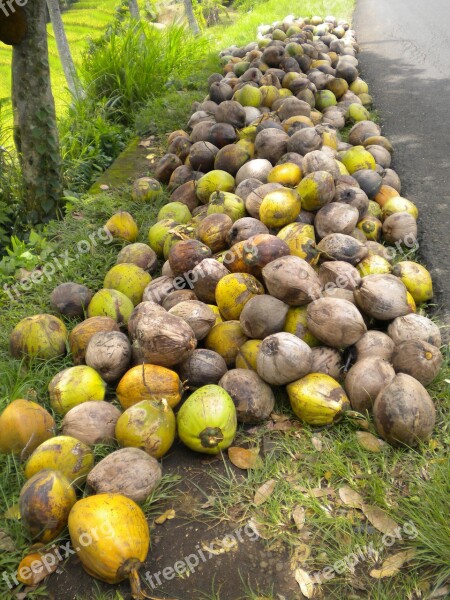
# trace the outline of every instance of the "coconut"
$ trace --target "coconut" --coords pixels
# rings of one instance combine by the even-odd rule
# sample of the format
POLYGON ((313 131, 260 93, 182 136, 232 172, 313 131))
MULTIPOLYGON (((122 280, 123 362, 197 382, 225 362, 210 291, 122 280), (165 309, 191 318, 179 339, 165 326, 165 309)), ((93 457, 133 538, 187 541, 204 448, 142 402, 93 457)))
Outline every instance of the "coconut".
POLYGON ((440 348, 442 342, 440 330, 436 324, 428 318, 418 314, 409 314, 395 319, 388 325, 388 334, 396 346, 407 340, 421 340, 440 348))
POLYGON ((233 95, 233 89, 222 79, 221 81, 213 82, 209 89, 209 96, 211 100, 217 104, 231 99, 233 95))
POLYGON ((159 309, 154 309, 140 316, 134 324, 133 330, 130 334, 132 345, 134 363, 145 363, 168 367, 183 361, 195 347, 197 342, 192 328, 181 318, 159 309))
POLYGON ((83 285, 71 282, 66 282, 55 287, 50 297, 50 302, 53 308, 63 315, 71 317, 83 316, 86 309, 93 295, 93 292, 83 285))
POLYGON ((307 343, 311 348, 320 344, 319 340, 313 336, 307 327, 307 306, 293 306, 288 309, 284 326, 284 331, 295 335, 307 343))
POLYGON ((197 183, 196 191, 198 199, 204 204, 208 202, 212 193, 217 191, 230 192, 234 189, 235 183, 233 176, 226 172, 221 170, 213 170, 200 178, 197 183))
POLYGON ((351 403, 353 409, 359 412, 372 411, 373 404, 377 396, 395 377, 395 372, 392 366, 385 360, 377 356, 368 356, 357 361, 350 369, 346 376, 344 386, 351 403))
POLYGON ((154 170, 154 173, 157 180, 163 183, 168 184, 171 176, 173 172, 177 167, 182 165, 182 160, 176 155, 171 153, 167 153, 159 160, 154 170))
POLYGON ((85 360, 86 364, 96 370, 107 383, 111 383, 117 380, 127 371, 131 358, 131 347, 126 335, 120 332, 114 331, 110 332, 100 332, 93 335, 89 341, 86 349, 85 360))
POLYGON ((382 173, 383 184, 390 186, 396 190, 400 195, 401 189, 401 182, 399 177, 397 173, 393 169, 387 168, 382 173))
POLYGON ((268 228, 258 219, 250 217, 244 217, 234 222, 228 232, 227 237, 227 241, 230 246, 238 242, 244 241, 258 234, 268 234, 269 232, 268 228))
POLYGON ((313 127, 307 127, 301 129, 293 134, 289 139, 287 146, 287 151, 297 153, 303 156, 312 151, 321 149, 322 143, 322 138, 313 127))
POLYGON ((210 248, 213 253, 219 252, 227 247, 227 237, 229 232, 232 227, 233 223, 232 219, 227 214, 216 213, 206 216, 197 227, 197 235, 198 239, 210 248))
POLYGON ((312 361, 311 372, 316 373, 322 373, 327 375, 338 381, 342 375, 343 365, 342 357, 339 351, 333 348, 322 346, 319 346, 312 348, 312 361))
POLYGON ((238 320, 230 320, 215 325, 205 339, 205 347, 210 350, 214 350, 224 358, 228 368, 234 365, 239 348, 248 340, 244 333, 238 320))
POLYGON ((247 179, 251 178, 259 180, 263 183, 267 181, 267 177, 272 168, 272 164, 269 160, 262 158, 257 158, 249 161, 240 168, 236 175, 235 181, 238 185, 247 179))
POLYGON ((393 366, 396 372, 406 373, 416 379, 425 386, 429 385, 438 375, 443 362, 443 358, 439 349, 426 341, 414 339, 412 340, 405 340, 396 346, 393 356, 393 366))
POLYGON ((368 137, 381 135, 381 128, 377 124, 372 121, 360 121, 353 126, 350 131, 348 137, 349 143, 355 146, 362 144, 368 137))
POLYGON ((211 194, 207 210, 208 215, 216 213, 224 213, 230 217, 234 223, 234 221, 245 216, 245 205, 242 199, 235 194, 228 192, 220 192, 218 191, 211 194))
MULTIPOLYGON (((371 241, 379 241, 381 237, 382 228, 382 224, 380 220, 375 216, 368 214, 363 217, 358 223, 357 226, 361 231, 364 235, 365 239, 371 241)), ((370 201, 369 206, 369 212, 371 209, 370 203, 374 201, 370 201)))
POLYGON ((362 190, 366 193, 369 198, 375 198, 379 192, 382 184, 382 179, 380 174, 373 170, 373 163, 371 159, 366 156, 368 155, 361 155, 367 159, 367 164, 371 164, 371 168, 362 168, 358 170, 352 174, 353 176, 359 184, 362 190))
POLYGON ((181 240, 171 248, 168 258, 171 269, 175 275, 181 275, 190 271, 205 258, 211 257, 211 250, 204 244, 197 240, 181 240))
POLYGON ((284 385, 300 378, 310 372, 312 363, 312 353, 310 347, 302 340, 292 334, 284 332, 280 332, 269 336, 264 339, 259 348, 257 359, 257 371, 259 375, 263 380, 272 385, 284 385))
POLYGON ((234 128, 231 124, 225 123, 216 123, 209 128, 207 135, 207 141, 214 145, 219 149, 227 145, 232 144, 236 141, 236 132, 234 128))
POLYGON ((235 194, 245 201, 250 193, 262 185, 262 181, 259 180, 253 177, 245 179, 238 184, 235 190, 235 194))
POLYGON ((143 294, 142 301, 145 302, 149 301, 153 303, 161 304, 167 296, 171 293, 176 290, 174 280, 172 276, 162 276, 151 281, 146 287, 143 294))
POLYGON ((320 298, 308 305, 307 312, 307 325, 312 334, 327 345, 336 348, 342 348, 354 344, 363 336, 367 329, 361 314, 357 308, 349 301, 338 298, 320 298))
POLYGON ((303 160, 303 173, 308 174, 317 171, 325 171, 330 173, 336 180, 340 175, 339 169, 335 160, 327 155, 324 151, 316 150, 308 153, 303 160))
POLYGON ((259 187, 249 194, 245 201, 245 207, 248 213, 255 219, 259 219, 259 213, 260 207, 266 195, 278 189, 282 189, 281 185, 277 183, 268 183, 259 187))
POLYGON ((337 202, 333 202, 324 206, 317 212, 314 224, 319 237, 323 238, 332 233, 340 233, 350 235, 355 227, 359 219, 359 211, 354 207, 347 204, 337 202))
POLYGON ((242 145, 236 144, 230 144, 222 147, 218 152, 215 158, 214 167, 216 169, 222 170, 227 172, 234 176, 239 170, 251 157, 250 153, 246 147, 245 149, 242 145))
POLYGON ((6 454, 11 453, 18 455, 22 458, 26 458, 43 442, 50 438, 54 435, 55 422, 50 413, 37 403, 23 399, 16 399, 6 406, 6 408, 0 414, 0 452, 6 454))
POLYGON ((328 235, 321 240, 317 246, 318 250, 329 260, 345 261, 353 265, 355 265, 363 259, 368 254, 368 250, 363 243, 348 235, 338 233, 334 233, 328 235))
POLYGON ((53 377, 48 386, 51 407, 56 413, 64 415, 73 407, 84 402, 91 401, 103 401, 106 389, 106 384, 96 370, 88 366, 82 365, 66 368, 53 377))
POLYGON ((216 316, 212 310, 207 305, 197 300, 192 300, 188 301, 184 301, 177 304, 169 310, 169 314, 177 316, 183 319, 192 329, 197 340, 204 339, 211 329, 215 324, 216 316))
POLYGON ((194 144, 203 141, 207 141, 208 136, 211 128, 215 123, 212 117, 210 120, 201 121, 194 126, 190 135, 190 141, 194 144))
POLYGON ((79 440, 88 445, 103 444, 110 444, 114 442, 115 436, 115 426, 117 421, 121 414, 120 410, 108 402, 104 401, 87 401, 74 407, 66 413, 61 424, 63 435, 70 436, 79 440))
POLYGON ((236 357, 235 364, 236 368, 251 369, 256 372, 256 366, 257 356, 262 340, 249 339, 240 347, 236 357))
POLYGON ((91 317, 80 323, 73 329, 69 336, 69 346, 74 364, 80 364, 84 363, 86 350, 88 344, 93 335, 99 332, 119 331, 119 325, 114 319, 104 316, 100 316, 98 317, 91 317))
POLYGON ((355 207, 358 211, 361 218, 364 215, 368 209, 369 205, 369 200, 367 194, 360 188, 338 183, 333 200, 337 202, 346 204, 355 207))
POLYGON ((137 239, 139 231, 136 223, 131 214, 126 211, 121 211, 114 214, 105 224, 104 229, 114 238, 124 239, 129 242, 133 242, 137 239))
MULTIPOLYGON (((188 127, 192 129, 198 124, 205 121, 210 121, 211 119, 211 114, 205 111, 201 110, 198 110, 193 113, 188 122, 188 127)), ((170 150, 170 145, 169 147, 169 151, 173 152, 173 150, 170 150)), ((175 138, 172 139, 175 140, 175 138)))
POLYGON ((226 320, 238 319, 246 303, 254 296, 264 293, 264 289, 260 282, 252 275, 245 273, 231 273, 220 280, 217 285, 215 294, 216 298, 216 303, 221 313, 226 320))
POLYGON ((389 198, 383 205, 382 210, 382 216, 383 220, 395 213, 401 213, 405 212, 411 214, 416 220, 418 217, 418 210, 415 204, 405 198, 398 196, 389 198))
POLYGON ((170 311, 174 307, 183 302, 192 301, 198 300, 195 294, 192 290, 185 289, 180 290, 176 290, 170 293, 163 301, 162 306, 166 311, 170 311))
MULTIPOLYGON (((150 177, 141 177, 134 181, 132 188, 131 195, 134 201, 154 202, 159 199, 162 194, 162 188, 160 184, 157 180, 150 177)), ((188 139, 180 136, 176 138, 169 148, 169 152, 172 152, 171 147, 175 143, 177 151, 176 153, 183 161, 187 155, 186 148, 189 149, 190 143, 188 139)))
POLYGON ((46 314, 40 314, 23 318, 14 328, 10 335, 9 342, 9 348, 11 355, 15 358, 40 358, 48 360, 65 354, 66 350, 66 345, 67 331, 63 322, 55 316, 46 314))
POLYGON ((393 340, 383 332, 374 330, 371 330, 366 332, 355 345, 357 358, 358 361, 371 357, 376 357, 391 362, 395 346, 393 340))
POLYGON ((262 273, 265 284, 270 294, 288 304, 293 306, 306 304, 316 298, 320 296, 322 287, 318 277, 313 268, 304 260, 296 256, 284 256, 271 262, 263 268, 262 273))
POLYGON ((371 317, 381 320, 391 320, 397 317, 405 315, 412 311, 407 301, 407 290, 405 286, 399 279, 392 275, 369 275, 363 278, 357 287, 354 292, 355 299, 358 306, 363 312, 371 317))
POLYGON ((217 123, 226 123, 231 125, 235 128, 241 128, 245 126, 246 117, 245 112, 241 104, 233 100, 228 100, 220 103, 215 113, 215 119, 217 123))
POLYGON ((254 371, 246 369, 234 369, 227 372, 219 381, 219 385, 224 388, 231 397, 236 407, 237 418, 240 423, 257 423, 267 419, 273 411, 275 400, 272 389, 254 371))
MULTIPOLYGON (((151 277, 149 273, 133 263, 122 263, 114 265, 106 274, 103 283, 103 287, 110 290, 117 290, 129 298, 135 306, 142 301, 142 296, 146 287, 151 280, 151 277)), ((88 311, 93 309, 89 306, 88 311)))
MULTIPOLYGON (((277 107, 277 113, 281 121, 283 121, 291 117, 296 116, 303 116, 310 117, 311 111, 311 106, 306 102, 302 100, 295 97, 289 97, 282 99, 279 107, 277 107)), ((272 110, 274 107, 272 105, 272 110)))
POLYGON ((160 482, 162 477, 161 466, 157 460, 139 448, 123 448, 112 453, 101 460, 88 475, 87 484, 98 494, 108 493, 113 494, 120 494, 129 498, 138 503, 144 502, 160 482))
POLYGON ((278 228, 293 222, 299 214, 301 208, 300 197, 297 191, 286 187, 282 187, 266 194, 263 199, 259 208, 259 216, 261 221, 269 228, 278 228))
POLYGON ((103 316, 107 316, 113 318, 120 325, 126 325, 134 307, 133 303, 130 298, 120 291, 113 289, 100 289, 93 297, 89 304, 87 313, 88 317, 103 316))
POLYGON ((215 158, 219 150, 216 146, 206 141, 198 141, 191 146, 189 154, 189 162, 193 170, 207 172, 213 168, 215 158))
POLYGON ((191 213, 188 208, 183 202, 174 201, 164 205, 159 211, 157 217, 157 221, 160 221, 164 219, 172 219, 176 221, 181 224, 185 224, 189 222, 192 217, 191 213))
POLYGON ((373 413, 376 430, 385 440, 394 445, 405 444, 409 446, 415 446, 422 442, 426 442, 431 436, 435 422, 435 408, 433 402, 425 388, 415 378, 402 373, 397 375, 380 393, 376 398, 373 409, 373 413))
POLYGON ((411 244, 411 242, 417 243, 417 221, 412 215, 406 212, 399 212, 391 215, 384 220, 382 228, 384 240, 388 243, 393 244, 398 242, 402 244, 411 244))
POLYGON ((182 165, 178 167, 173 172, 169 181, 168 188, 169 191, 175 190, 179 187, 185 183, 193 180, 194 176, 194 172, 192 166, 188 165, 182 165))
POLYGON ((284 130, 269 128, 268 129, 264 129, 257 134, 255 141, 255 150, 256 156, 260 159, 267 159, 273 165, 286 153, 289 136, 284 130))
POLYGON ((156 269, 158 259, 154 250, 146 244, 142 243, 134 243, 126 246, 117 254, 116 264, 129 263, 135 264, 142 269, 151 273, 156 269))
POLYGON ((163 251, 166 238, 170 235, 171 230, 178 225, 178 222, 173 219, 163 219, 150 227, 148 234, 149 245, 158 256, 161 257, 163 256, 163 251))
POLYGON ((208 303, 215 303, 215 292, 217 284, 224 276, 229 274, 228 270, 223 264, 212 258, 206 258, 192 270, 187 279, 192 286, 195 293, 200 301, 208 303))
POLYGON ((302 208, 309 211, 314 211, 322 207, 326 204, 332 201, 335 194, 334 180, 331 174, 325 171, 318 171, 307 175, 300 181, 300 182, 297 188, 302 204, 302 208))
POLYGON ((302 177, 302 170, 298 165, 294 163, 285 162, 281 164, 278 164, 269 172, 268 177, 268 182, 273 183, 279 183, 284 186, 288 186, 293 187, 297 186, 300 181, 302 177))
POLYGON ((353 291, 361 281, 361 277, 356 268, 344 261, 325 261, 319 268, 319 278, 326 291, 327 290, 337 288, 353 291))
POLYGON ((179 375, 188 388, 194 390, 209 384, 218 384, 220 379, 224 376, 227 371, 227 366, 223 357, 213 350, 201 349, 193 351, 183 362, 178 365, 179 375))
POLYGON ((288 306, 279 300, 268 295, 262 295, 253 297, 245 306, 240 316, 240 320, 241 326, 245 334, 250 338, 262 339, 272 334, 277 333, 283 330, 284 325, 288 309, 288 306))
POLYGON ((171 407, 175 407, 181 400, 182 394, 184 390, 181 382, 176 372, 170 369, 157 365, 145 363, 132 368, 123 376, 118 385, 116 391, 117 397, 122 407, 126 409, 135 404, 143 400, 166 401, 171 407))
POLYGON ((416 303, 421 303, 430 300, 433 296, 433 289, 431 276, 428 270, 421 265, 412 261, 399 261, 392 269, 393 274, 401 279, 416 303))
MULTIPOLYGON (((259 278, 261 278, 262 270, 267 264, 280 257, 289 255, 290 251, 287 243, 278 237, 268 234, 258 234, 242 242, 237 244, 231 248, 231 253, 241 244, 243 245, 242 260, 245 266, 249 267, 252 274, 259 278)), ((231 265, 229 269, 233 270, 231 265)))

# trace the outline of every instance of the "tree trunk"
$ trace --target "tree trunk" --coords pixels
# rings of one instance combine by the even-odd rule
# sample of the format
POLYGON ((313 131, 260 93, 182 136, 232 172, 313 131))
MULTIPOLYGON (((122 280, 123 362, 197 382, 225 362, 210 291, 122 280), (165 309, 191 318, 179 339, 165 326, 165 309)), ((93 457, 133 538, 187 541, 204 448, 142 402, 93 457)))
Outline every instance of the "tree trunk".
POLYGON ((141 19, 140 18, 140 14, 139 7, 137 1, 138 0, 128 0, 129 9, 130 11, 131 17, 137 20, 141 19))
POLYGON ((51 89, 46 26, 46 0, 31 0, 24 5, 28 30, 22 41, 13 47, 12 60, 12 98, 14 114, 14 139, 21 163, 26 196, 25 200, 28 220, 32 223, 45 222, 57 216, 60 201, 62 196, 61 167, 58 133, 56 121, 54 100, 51 89))
POLYGON ((184 0, 185 11, 189 24, 190 27, 194 34, 194 35, 198 35, 200 32, 199 27, 194 14, 191 0, 184 0))
POLYGON ((83 94, 71 53, 63 23, 60 9, 59 0, 47 0, 47 5, 54 33, 60 59, 70 93, 75 97, 83 96, 83 94))

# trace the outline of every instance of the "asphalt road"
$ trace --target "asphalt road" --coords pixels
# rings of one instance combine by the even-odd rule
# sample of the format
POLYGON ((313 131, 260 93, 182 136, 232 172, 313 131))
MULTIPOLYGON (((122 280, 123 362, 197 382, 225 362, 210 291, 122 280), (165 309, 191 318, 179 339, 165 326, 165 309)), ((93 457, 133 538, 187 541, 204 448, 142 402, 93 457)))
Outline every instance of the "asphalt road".
POLYGON ((450 325, 450 276, 449 272, 450 244, 450 0, 357 0, 353 23, 361 50, 359 57, 361 74, 368 83, 377 109, 381 115, 383 132, 392 142, 395 148, 393 167, 399 173, 402 183, 402 195, 416 203, 419 209, 420 256, 433 274, 436 309, 450 325))

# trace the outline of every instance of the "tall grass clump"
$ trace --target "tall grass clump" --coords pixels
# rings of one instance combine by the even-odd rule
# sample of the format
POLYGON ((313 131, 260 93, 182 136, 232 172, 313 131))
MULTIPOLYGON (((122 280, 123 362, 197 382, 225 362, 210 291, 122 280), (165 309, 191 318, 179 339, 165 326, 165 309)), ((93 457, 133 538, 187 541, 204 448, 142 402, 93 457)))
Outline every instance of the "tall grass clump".
POLYGON ((81 74, 89 98, 105 99, 108 106, 114 109, 112 114, 117 121, 123 123, 132 123, 135 115, 148 102, 149 98, 161 95, 171 87, 181 87, 185 78, 190 76, 201 63, 206 55, 208 47, 207 41, 202 37, 196 37, 184 26, 176 25, 160 30, 150 23, 140 22, 120 25, 110 29, 102 39, 92 42, 84 57, 81 74))

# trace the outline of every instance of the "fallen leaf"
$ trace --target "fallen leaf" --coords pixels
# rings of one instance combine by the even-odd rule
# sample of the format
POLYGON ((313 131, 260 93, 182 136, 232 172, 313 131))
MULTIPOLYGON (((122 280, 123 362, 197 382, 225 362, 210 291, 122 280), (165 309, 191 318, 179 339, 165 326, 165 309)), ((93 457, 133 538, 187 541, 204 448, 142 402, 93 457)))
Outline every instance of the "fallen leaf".
POLYGON ((260 538, 267 540, 273 537, 269 529, 263 524, 257 521, 253 518, 251 518, 248 523, 249 526, 257 533, 260 538))
POLYGON ((276 413, 271 413, 270 416, 271 419, 276 422, 279 421, 289 421, 289 416, 285 415, 280 415, 276 413))
POLYGON ((16 548, 12 539, 6 532, 0 529, 0 549, 5 551, 12 552, 16 551, 16 548))
POLYGON ((322 440, 318 437, 319 436, 313 435, 311 439, 311 441, 315 449, 320 452, 323 448, 323 444, 322 440))
POLYGON ((370 572, 370 576, 374 578, 380 579, 386 577, 390 577, 395 575, 399 573, 400 569, 405 563, 409 561, 414 557, 415 553, 414 548, 409 550, 403 551, 390 556, 386 559, 383 562, 380 569, 372 569, 370 572))
POLYGON ((170 520, 174 518, 176 514, 174 509, 168 509, 161 515, 155 519, 155 524, 163 524, 166 520, 170 520))
POLYGON ((304 527, 306 514, 305 508, 300 505, 297 505, 294 509, 292 513, 292 517, 296 526, 298 530, 300 530, 304 527))
POLYGON ((150 161, 154 160, 155 156, 155 154, 151 153, 147 155, 146 154, 146 159, 148 159, 150 161))
POLYGON ((296 568, 294 575, 296 580, 300 587, 302 594, 307 598, 312 598, 314 595, 314 585, 311 578, 307 572, 300 568, 296 568))
POLYGON ((332 488, 329 487, 325 488, 314 488, 308 492, 310 495, 316 498, 335 494, 335 490, 332 488))
POLYGON ((365 449, 372 452, 381 452, 382 449, 388 445, 382 440, 378 438, 369 432, 365 431, 356 431, 356 437, 359 444, 361 446, 365 449))
POLYGON ((362 496, 348 486, 344 486, 338 490, 339 496, 342 502, 347 506, 354 508, 362 509, 364 502, 362 496))
POLYGON ((283 421, 275 422, 273 425, 272 429, 275 431, 290 431, 294 426, 292 422, 288 420, 289 421, 283 421))
POLYGON ((292 559, 292 565, 301 564, 305 562, 309 557, 311 553, 311 549, 310 546, 302 542, 295 547, 292 559))
POLYGON ((139 142, 138 146, 147 148, 148 147, 150 146, 151 142, 147 140, 143 140, 139 142))
POLYGON ((257 490, 255 494, 253 502, 257 506, 258 506, 266 502, 273 492, 277 483, 274 479, 270 479, 260 486, 257 490))
POLYGON ((256 464, 258 460, 259 456, 259 449, 257 448, 248 449, 239 447, 229 447, 228 450, 228 455, 230 460, 232 464, 239 468, 244 470, 253 468, 256 464))
POLYGON ((10 507, 4 512, 3 517, 6 519, 15 519, 19 520, 21 517, 19 503, 16 503, 10 507))
POLYGON ((204 509, 212 507, 215 505, 216 499, 214 496, 208 496, 206 502, 199 507, 203 509, 204 509))
POLYGON ((383 510, 378 507, 364 504, 362 507, 363 512, 367 519, 373 526, 375 528, 381 532, 388 535, 394 535, 398 528, 397 523, 386 514, 383 510))

